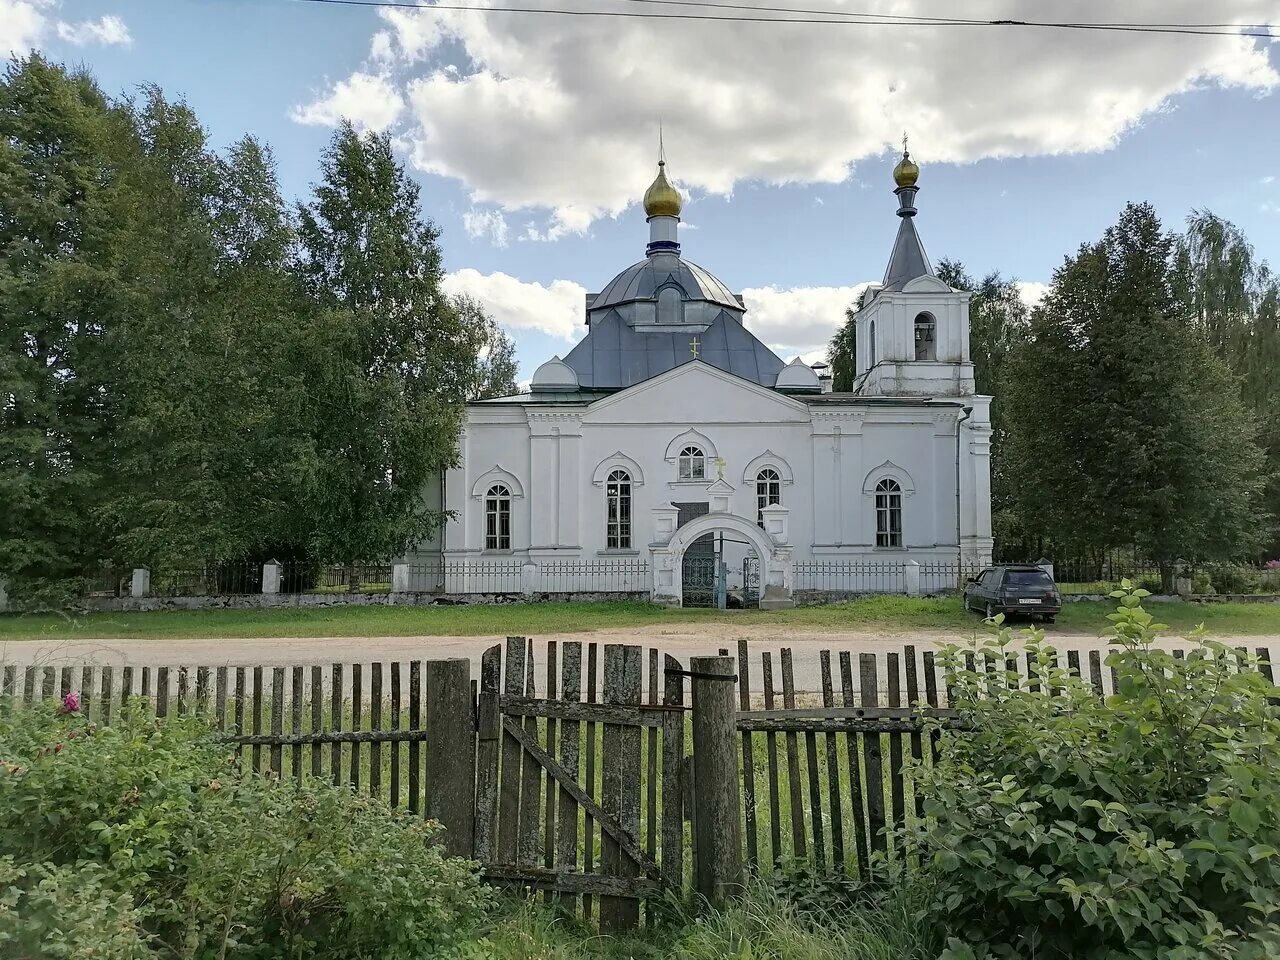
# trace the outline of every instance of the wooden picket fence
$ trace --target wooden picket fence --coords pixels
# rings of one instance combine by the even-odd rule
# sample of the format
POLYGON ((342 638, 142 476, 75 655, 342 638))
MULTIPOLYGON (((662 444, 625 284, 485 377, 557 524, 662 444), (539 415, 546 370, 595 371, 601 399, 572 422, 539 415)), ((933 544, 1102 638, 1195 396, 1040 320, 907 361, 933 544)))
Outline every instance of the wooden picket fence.
MULTIPOLYGON (((878 859, 907 856, 887 840, 893 830, 925 816, 911 770, 934 760, 938 727, 955 722, 934 651, 908 647, 885 654, 820 650, 816 690, 798 690, 793 650, 753 652, 746 640, 716 656, 691 658, 689 669, 657 649, 621 644, 548 641, 540 670, 532 641, 517 636, 484 651, 475 680, 468 660, 277 666, 4 666, 0 692, 26 704, 78 692, 87 718, 109 725, 130 698, 143 698, 155 715, 201 714, 234 745, 242 768, 286 778, 322 777, 443 823, 448 851, 479 860, 484 876, 496 883, 533 891, 608 931, 652 922, 654 899, 665 891, 693 890, 714 902, 752 873, 795 860, 822 871, 865 877, 878 859)), ((1068 650, 1059 655, 1101 695, 1116 688, 1103 652, 1068 650)), ((1034 687, 1036 674, 1029 659, 984 665, 988 671, 1018 671, 1034 687)), ((1262 669, 1271 678, 1269 650, 1259 647, 1262 669)))

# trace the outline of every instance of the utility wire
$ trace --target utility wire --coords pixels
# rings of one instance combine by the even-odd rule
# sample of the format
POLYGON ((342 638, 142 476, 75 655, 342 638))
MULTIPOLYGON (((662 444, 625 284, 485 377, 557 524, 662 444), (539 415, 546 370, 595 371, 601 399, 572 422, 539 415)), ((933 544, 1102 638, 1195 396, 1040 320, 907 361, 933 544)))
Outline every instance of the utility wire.
POLYGON ((759 23, 844 25, 849 26, 926 26, 1015 27, 1066 30, 1280 39, 1267 24, 1228 24, 1042 21, 1038 20, 953 18, 882 14, 700 2, 696 0, 628 0, 635 2, 736 10, 803 14, 796 16, 723 15, 706 13, 671 13, 625 10, 588 10, 519 6, 485 6, 463 3, 424 3, 411 0, 294 0, 294 2, 342 6, 409 9, 426 12, 435 11, 520 14, 596 18, 759 23))

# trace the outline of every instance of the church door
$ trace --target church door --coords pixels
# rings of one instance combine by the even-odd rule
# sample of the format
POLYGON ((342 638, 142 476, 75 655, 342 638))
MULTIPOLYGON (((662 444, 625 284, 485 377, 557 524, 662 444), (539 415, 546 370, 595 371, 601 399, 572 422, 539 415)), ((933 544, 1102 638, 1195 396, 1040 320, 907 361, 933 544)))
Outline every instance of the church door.
MULTIPOLYGON (((718 597, 723 594, 721 565, 714 549, 714 534, 709 533, 695 540, 685 551, 682 563, 682 605, 688 607, 716 607, 718 597)), ((678 522, 681 526, 690 521, 709 512, 709 505, 705 502, 674 503, 678 510, 678 522)))

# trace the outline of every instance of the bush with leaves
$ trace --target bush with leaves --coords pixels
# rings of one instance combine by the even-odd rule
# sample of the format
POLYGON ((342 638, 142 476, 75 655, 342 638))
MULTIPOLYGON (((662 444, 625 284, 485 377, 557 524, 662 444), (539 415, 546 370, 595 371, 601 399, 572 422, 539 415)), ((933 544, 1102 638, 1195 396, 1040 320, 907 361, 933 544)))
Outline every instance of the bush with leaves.
POLYGON ((1147 593, 1125 580, 1107 637, 1119 648, 1106 658, 1116 680, 1116 692, 1102 700, 1092 686, 1062 667, 1038 630, 1028 630, 1021 644, 997 617, 992 638, 973 644, 971 669, 957 646, 946 648, 942 658, 964 729, 945 732, 938 764, 917 771, 929 820, 917 838, 930 853, 938 888, 929 912, 945 919, 953 938, 944 960, 979 957, 1097 960, 1120 957, 1177 960, 1275 957, 1280 948, 1280 720, 1268 700, 1277 693, 1252 660, 1196 631, 1184 656, 1178 657, 1157 644, 1165 628, 1140 606, 1147 593), (1016 669, 1025 649, 1033 662, 1029 678, 1016 669))
POLYGON ((238 773, 230 748, 195 717, 154 718, 131 706, 112 726, 94 726, 75 711, 45 705, 23 709, 0 700, 0 883, 8 888, 0 902, 0 948, 13 943, 18 957, 94 957, 385 958, 458 957, 466 953, 468 932, 486 911, 490 900, 469 862, 444 857, 435 823, 391 811, 374 800, 313 779, 301 785, 238 773), (94 942, 121 944, 104 953, 85 949, 94 942), (35 927, 31 918, 46 915, 63 919, 35 927))

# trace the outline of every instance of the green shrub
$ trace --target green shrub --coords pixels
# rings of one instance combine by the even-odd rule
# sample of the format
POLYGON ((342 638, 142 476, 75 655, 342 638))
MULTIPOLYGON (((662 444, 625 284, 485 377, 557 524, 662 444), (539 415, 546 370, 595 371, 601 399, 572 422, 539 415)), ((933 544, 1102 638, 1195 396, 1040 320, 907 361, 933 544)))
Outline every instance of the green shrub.
POLYGON ((1180 960, 1209 957, 1263 958, 1280 950, 1280 787, 1280 725, 1267 700, 1277 692, 1256 669, 1237 669, 1235 652, 1196 633, 1194 648, 1181 660, 1153 645, 1163 627, 1140 607, 1146 593, 1125 582, 1109 634, 1124 649, 1107 657, 1119 680, 1119 692, 1102 703, 1087 684, 1058 667, 1039 630, 1027 630, 1027 646, 1034 658, 1041 692, 1031 692, 1011 673, 982 671, 986 655, 1004 665, 1014 637, 1002 626, 991 639, 975 644, 978 671, 964 670, 957 647, 943 652, 955 704, 972 729, 944 733, 940 763, 918 772, 931 821, 917 838, 931 854, 938 889, 929 910, 946 921, 955 940, 944 956, 1088 960, 1123 957, 1180 960))
POLYGON ((0 857, 0 956, 30 960, 86 960, 97 957, 112 960, 145 960, 153 956, 141 928, 141 918, 130 895, 111 889, 108 872, 98 864, 86 863, 77 868, 46 863, 20 867, 12 857, 0 857))
MULTIPOLYGON (((490 900, 469 862, 444 858, 433 823, 393 813, 374 800, 322 782, 294 783, 238 774, 231 751, 199 719, 175 717, 161 722, 131 708, 111 727, 94 727, 78 715, 43 706, 22 710, 0 702, 0 855, 27 879, 11 884, 10 901, 63 909, 56 896, 67 876, 85 876, 95 885, 76 908, 86 925, 103 924, 103 939, 127 918, 152 956, 267 958, 405 958, 461 956, 471 927, 482 917, 490 900)), ((135 956, 122 948, 118 954, 47 953, 51 956, 135 956)), ((1 913, 0 937, 15 935, 1 913)))

